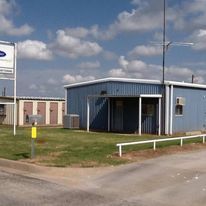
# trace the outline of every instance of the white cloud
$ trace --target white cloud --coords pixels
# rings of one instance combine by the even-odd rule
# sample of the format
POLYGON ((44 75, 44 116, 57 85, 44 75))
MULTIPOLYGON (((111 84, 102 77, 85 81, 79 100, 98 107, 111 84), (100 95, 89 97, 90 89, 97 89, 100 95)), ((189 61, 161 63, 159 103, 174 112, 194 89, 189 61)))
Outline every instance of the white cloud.
POLYGON ((13 22, 8 16, 12 15, 14 12, 16 5, 14 1, 1 0, 0 3, 0 33, 11 35, 15 36, 28 35, 32 33, 34 29, 30 26, 27 24, 22 25, 18 27, 15 26, 13 22))
POLYGON ((126 77, 127 75, 124 70, 125 69, 119 68, 113 68, 115 69, 111 69, 108 74, 110 75, 108 76, 115 77, 126 77))
POLYGON ((83 69, 95 69, 100 67, 100 63, 97 61, 93 62, 83 62, 78 65, 78 68, 83 69))
POLYGON ((58 83, 58 81, 53 78, 49 78, 47 82, 49 83, 47 84, 53 85, 57 85, 58 83))
POLYGON ((202 29, 198 30, 194 32, 193 33, 189 38, 190 41, 194 43, 194 45, 192 47, 193 49, 198 50, 206 50, 206 30, 202 29))
POLYGON ((157 46, 152 46, 138 45, 140 46, 136 46, 133 50, 129 52, 129 55, 134 56, 151 56, 160 55, 162 52, 162 48, 157 46))
POLYGON ((83 27, 78 27, 74 28, 69 28, 65 29, 65 31, 66 35, 67 35, 78 38, 82 38, 86 37, 89 33, 89 30, 83 27))
POLYGON ((66 84, 70 84, 74 83, 87 81, 92 80, 96 79, 95 78, 94 76, 87 76, 75 75, 67 74, 63 76, 62 82, 66 84))
POLYGON ((27 41, 20 42, 19 41, 17 45, 18 51, 17 56, 20 58, 29 59, 46 60, 51 60, 52 58, 52 53, 48 48, 46 44, 40 41, 30 40, 25 40, 27 41))
MULTIPOLYGON (((151 79, 162 80, 162 67, 161 65, 147 64, 144 62, 140 60, 131 60, 133 61, 126 60, 124 56, 119 57, 119 68, 115 68, 111 69, 108 73, 109 76, 116 77, 138 78, 145 79, 151 79)), ((191 78, 193 73, 195 72, 191 69, 186 67, 170 66, 165 68, 165 76, 167 80, 183 81, 190 82, 191 82, 191 78)), ((206 78, 206 73, 201 75, 200 71, 195 71, 196 78, 198 83, 203 83, 205 78, 201 78, 201 76, 205 76, 206 78)))
POLYGON ((119 65, 124 69, 127 69, 127 67, 129 63, 125 58, 124 56, 120 56, 119 60, 118 61, 119 65))
POLYGON ((63 30, 58 30, 57 33, 57 37, 55 42, 52 46, 56 52, 60 55, 65 56, 71 58, 77 58, 83 56, 93 56, 98 54, 102 51, 102 47, 97 44, 96 42, 92 42, 83 40, 78 39, 80 38, 73 37, 69 35, 63 30))
POLYGON ((30 86, 29 84, 29 89, 33 90, 37 90, 38 88, 39 87, 35 84, 31 84, 30 86))

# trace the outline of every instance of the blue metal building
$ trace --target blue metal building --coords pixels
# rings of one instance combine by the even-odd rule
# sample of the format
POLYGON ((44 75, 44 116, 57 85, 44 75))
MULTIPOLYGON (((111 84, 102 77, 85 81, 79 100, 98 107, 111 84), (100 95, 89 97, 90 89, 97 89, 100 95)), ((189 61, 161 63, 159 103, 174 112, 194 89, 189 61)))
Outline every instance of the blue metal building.
POLYGON ((73 84, 65 86, 67 106, 66 105, 67 114, 78 114, 80 118, 80 127, 88 130, 99 130, 138 133, 140 136, 142 133, 161 134, 161 133, 168 134, 200 130, 201 131, 205 130, 206 126, 206 85, 168 81, 167 80, 163 86, 160 81, 152 80, 129 79, 123 78, 106 78, 97 80, 73 84))

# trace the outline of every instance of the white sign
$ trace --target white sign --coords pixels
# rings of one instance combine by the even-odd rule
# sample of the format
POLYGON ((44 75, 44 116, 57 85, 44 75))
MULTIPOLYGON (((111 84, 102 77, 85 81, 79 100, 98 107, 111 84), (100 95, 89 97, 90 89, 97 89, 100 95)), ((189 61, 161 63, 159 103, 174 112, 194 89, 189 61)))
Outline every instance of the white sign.
POLYGON ((0 44, 0 73, 7 74, 12 74, 14 71, 14 66, 15 54, 15 50, 14 45, 10 44, 12 45, 6 44, 0 44))

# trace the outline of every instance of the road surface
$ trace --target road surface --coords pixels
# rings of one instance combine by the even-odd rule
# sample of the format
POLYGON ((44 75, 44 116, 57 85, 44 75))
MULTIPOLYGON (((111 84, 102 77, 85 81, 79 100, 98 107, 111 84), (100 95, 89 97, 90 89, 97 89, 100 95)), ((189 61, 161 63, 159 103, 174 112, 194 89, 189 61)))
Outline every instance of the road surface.
POLYGON ((58 175, 54 176, 43 174, 44 175, 15 171, 4 167, 0 167, 0 205, 5 206, 31 206, 38 205, 47 206, 51 205, 58 206, 62 206, 66 205, 73 206, 146 206, 206 206, 206 151, 202 150, 200 151, 164 156, 157 158, 144 161, 140 163, 134 163, 122 166, 99 169, 81 170, 81 176, 77 168, 70 173, 71 169, 64 169, 69 174, 62 176, 58 175))

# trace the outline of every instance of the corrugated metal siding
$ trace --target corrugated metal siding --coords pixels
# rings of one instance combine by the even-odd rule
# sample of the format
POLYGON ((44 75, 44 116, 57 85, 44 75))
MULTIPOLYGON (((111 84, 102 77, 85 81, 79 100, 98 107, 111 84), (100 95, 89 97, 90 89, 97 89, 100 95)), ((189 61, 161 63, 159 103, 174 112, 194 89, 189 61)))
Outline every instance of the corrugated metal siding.
POLYGON ((161 85, 153 84, 149 84, 131 83, 113 82, 108 82, 107 89, 108 94, 112 95, 127 96, 137 96, 141 94, 161 94, 161 89, 162 89, 161 85))
MULTIPOLYGON (((80 128, 86 128, 87 114, 86 115, 87 108, 86 104, 88 95, 100 95, 101 91, 106 91, 107 95, 122 96, 138 96, 141 94, 161 94, 161 89, 162 89, 161 85, 153 84, 128 83, 122 82, 106 82, 100 83, 90 85, 68 88, 67 91, 67 96, 68 100, 67 111, 68 114, 78 114, 80 117, 80 128)), ((107 110, 108 106, 107 103, 106 98, 90 98, 90 118, 91 128, 100 129, 107 129, 107 110)))
POLYGON ((13 107, 15 106, 11 105, 5 105, 6 109, 6 116, 3 122, 3 124, 10 125, 12 125, 14 121, 14 111, 13 107))
POLYGON ((206 90, 204 89, 187 88, 179 87, 174 87, 173 109, 173 132, 184 132, 198 130, 206 130, 206 90), (178 97, 184 97, 186 101, 185 105, 183 107, 183 114, 184 115, 180 116, 175 115, 175 111, 176 99, 178 97))

